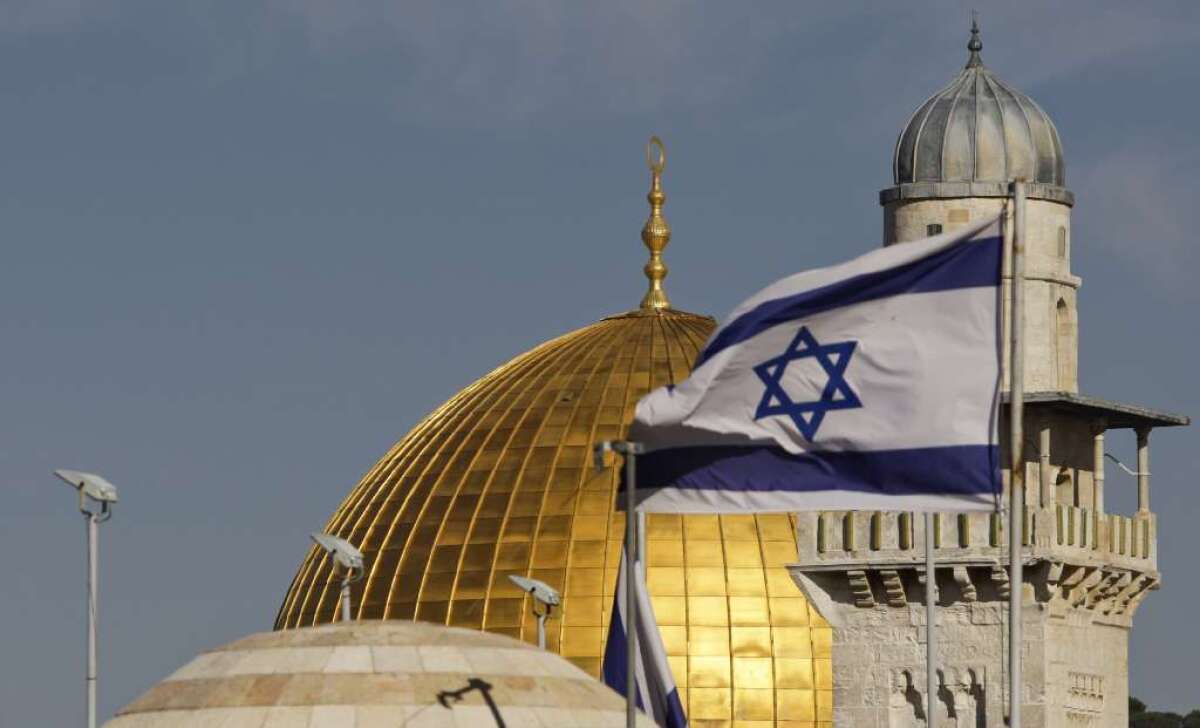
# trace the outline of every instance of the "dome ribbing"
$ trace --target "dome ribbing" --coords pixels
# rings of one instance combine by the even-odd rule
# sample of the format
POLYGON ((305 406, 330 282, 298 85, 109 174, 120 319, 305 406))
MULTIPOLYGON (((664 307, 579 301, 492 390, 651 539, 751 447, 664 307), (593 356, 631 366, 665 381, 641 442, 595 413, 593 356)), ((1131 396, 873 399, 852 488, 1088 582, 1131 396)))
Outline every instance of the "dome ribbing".
MULTIPOLYGON (((473 383, 421 422, 370 470, 343 502, 324 530, 348 539, 365 553, 367 574, 353 595, 357 619, 414 619, 490 631, 534 642, 537 628, 526 595, 508 581, 511 573, 538 578, 564 593, 562 609, 548 624, 548 647, 594 676, 599 674, 624 528, 624 514, 614 511, 617 468, 594 472, 590 448, 599 440, 624 438, 637 401, 651 389, 684 379, 714 324, 713 319, 667 308, 639 310, 608 318, 540 345, 473 383)), ((721 516, 652 514, 647 517, 647 576, 654 607, 684 704, 694 726, 708 721, 761 720, 795 727, 827 725, 832 713, 831 632, 792 581, 786 566, 797 559, 794 522, 787 514, 721 516)), ((337 617, 338 583, 323 552, 313 548, 299 570, 276 619, 278 629, 331 622, 337 617)))
POLYGON ((1030 183, 1029 195, 1072 204, 1073 198, 1065 188, 1065 161, 1059 136, 1051 119, 1031 98, 1004 82, 982 63, 977 26, 973 27, 967 65, 950 84, 933 95, 915 111, 897 140, 893 160, 893 181, 897 187, 883 192, 883 202, 898 198, 1003 196, 1009 181, 1020 178, 1030 183))

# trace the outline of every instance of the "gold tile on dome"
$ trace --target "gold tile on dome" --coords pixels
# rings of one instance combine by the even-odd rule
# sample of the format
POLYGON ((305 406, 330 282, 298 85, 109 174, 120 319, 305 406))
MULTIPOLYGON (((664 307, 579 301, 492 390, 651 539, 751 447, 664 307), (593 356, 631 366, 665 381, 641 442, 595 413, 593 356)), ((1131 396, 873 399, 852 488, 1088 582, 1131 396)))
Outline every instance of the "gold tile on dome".
POLYGON ((418 603, 417 608, 416 616, 417 620, 438 623, 445 623, 449 605, 449 601, 423 601, 418 603))
POLYGON ((662 637, 667 654, 671 656, 686 656, 688 653, 688 628, 683 625, 663 625, 660 623, 659 630, 662 637))
POLYGON ((764 541, 762 545, 762 563, 769 567, 785 567, 794 563, 799 559, 795 541, 764 541))
POLYGON ((831 654, 832 642, 832 629, 826 625, 816 626, 812 627, 812 637, 814 648, 820 655, 827 655, 831 654))
POLYGON ((473 598, 480 598, 485 596, 490 582, 490 571, 478 570, 476 571, 463 571, 459 575, 454 594, 454 599, 473 598))
POLYGON ((451 593, 455 574, 451 573, 430 573, 427 577, 419 596, 420 601, 449 599, 451 593))
POLYGON ((455 545, 453 546, 440 546, 434 549, 432 558, 429 564, 428 571, 432 573, 437 573, 454 572, 458 570, 460 557, 463 547, 455 545))
POLYGON ((684 569, 676 567, 647 567, 646 572, 646 578, 649 591, 652 595, 673 596, 681 596, 689 592, 685 587, 684 569))
MULTIPOLYGON (((818 687, 833 687, 833 679, 831 659, 826 657, 821 657, 814 660, 814 670, 818 687)), ((827 652, 820 652, 817 654, 824 655, 830 654, 827 652)))
POLYGON ((507 569, 521 569, 528 566, 530 550, 528 543, 501 543, 496 551, 495 567, 507 569))
MULTIPOLYGON (((734 691, 733 716, 735 720, 772 721, 775 715, 775 697, 773 689, 744 689, 738 686, 734 691)), ((735 726, 741 725, 735 722, 735 726)))
POLYGON ((496 551, 494 544, 471 544, 465 547, 462 559, 462 564, 461 568, 465 570, 490 570, 496 551))
POLYGON ((731 568, 741 567, 762 568, 762 557, 758 541, 733 541, 725 540, 725 564, 731 568))
POLYGON ((688 683, 688 666, 689 658, 685 655, 669 656, 667 658, 669 666, 672 672, 672 676, 676 684, 676 689, 682 689, 687 687, 688 683))
POLYGON ((494 628, 520 626, 525 609, 523 598, 505 598, 489 600, 486 606, 485 628, 490 630, 494 628))
POLYGON ((605 542, 601 540, 576 540, 571 543, 569 561, 571 568, 590 567, 603 567, 605 563, 605 542))
POLYGON ((754 515, 734 514, 718 516, 723 537, 727 541, 750 541, 756 543, 760 540, 754 515))
POLYGON ((482 544, 493 546, 496 542, 499 535, 502 523, 502 519, 496 518, 479 518, 475 522, 470 530, 468 537, 468 543, 473 544, 482 544))
POLYGON ((815 687, 813 683, 813 660, 804 658, 778 657, 774 660, 775 676, 775 685, 779 688, 788 688, 811 689, 815 687))
POLYGON ((602 645, 602 630, 598 627, 565 627, 561 629, 562 641, 562 655, 567 656, 584 656, 597 655, 602 645))
POLYGON ((778 719, 783 720, 812 721, 816 720, 817 714, 815 699, 815 691, 799 689, 776 689, 775 693, 776 699, 776 714, 778 719))
POLYGON ((535 548, 532 564, 535 568, 554 568, 566 566, 568 553, 565 542, 561 541, 557 542, 551 541, 549 542, 538 542, 535 548))
POLYGON ((735 687, 741 688, 770 689, 774 687, 772 660, 768 658, 733 657, 733 679, 735 687))
POLYGON ((683 625, 689 623, 688 603, 685 597, 653 595, 651 600, 655 618, 659 625, 683 625))
POLYGON ((730 568, 726 570, 725 579, 727 584, 728 592, 731 596, 765 596, 766 588, 763 569, 759 568, 730 568))
POLYGON ((646 565, 653 567, 683 567, 683 544, 677 541, 647 541, 646 565))
POLYGON ((775 514, 760 514, 754 517, 757 522, 759 537, 764 541, 794 541, 796 537, 795 530, 789 515, 779 513, 775 514))
POLYGON ((483 613, 484 599, 471 599, 469 600, 455 600, 451 602, 450 614, 448 622, 451 626, 465 627, 479 629, 483 623, 483 613))
POLYGON ((741 627, 735 626, 730 628, 731 652, 734 656, 755 657, 769 657, 772 653, 771 631, 769 627, 741 627))
POLYGON ((774 650, 775 656, 812 658, 812 643, 809 629, 805 627, 772 627, 774 650))
POLYGON ((802 596, 802 592, 786 569, 778 568, 768 568, 759 573, 765 573, 768 594, 774 597, 795 597, 802 596))
POLYGON ((567 595, 598 596, 603 593, 603 584, 604 570, 596 568, 573 568, 567 572, 567 595))
POLYGON ((579 540, 605 540, 608 529, 608 518, 602 515, 596 516, 579 515, 574 518, 572 536, 579 540))
POLYGON ((730 596, 729 601, 729 618, 731 624, 741 626, 766 626, 772 623, 769 617, 767 607, 767 598, 761 597, 730 596))
POLYGON ((693 625, 704 626, 724 626, 729 624, 729 618, 727 600, 723 597, 691 597, 687 597, 687 608, 688 622, 693 625))
POLYGON ((726 571, 720 567, 692 567, 686 569, 687 593, 693 596, 725 596, 727 589, 727 580, 726 571))
POLYGON ((773 597, 768 600, 772 624, 778 626, 809 626, 808 602, 802 597, 787 597, 777 598, 773 597))
POLYGON ((725 688, 730 686, 730 658, 726 656, 693 656, 688 659, 688 686, 692 688, 712 688, 716 687, 725 688))
POLYGON ((717 541, 721 540, 721 534, 718 516, 703 514, 691 514, 683 517, 685 540, 689 541, 698 540, 717 541))
POLYGON ((821 721, 832 721, 833 717, 833 691, 823 689, 818 691, 816 695, 817 701, 817 719, 821 721))
POLYGON ((602 620, 605 608, 604 600, 600 597, 584 597, 572 596, 564 599, 560 614, 563 626, 584 626, 597 627, 602 626, 602 620))
POLYGON ((682 538, 683 532, 683 517, 676 514, 663 514, 653 513, 647 514, 645 531, 647 540, 678 540, 682 538))
POLYGON ((691 655, 706 656, 729 655, 729 629, 724 627, 714 627, 692 626, 689 629, 689 650, 691 655))
POLYGON ((728 688, 700 688, 692 686, 688 690, 688 698, 689 702, 688 715, 690 721, 711 719, 722 720, 728 720, 731 716, 731 694, 728 688))
POLYGON ((611 511, 613 505, 611 496, 607 493, 589 492, 583 492, 578 495, 578 501, 577 512, 582 515, 597 515, 607 517, 611 511))
POLYGON ((703 566, 714 567, 724 567, 724 551, 722 541, 702 541, 689 539, 684 541, 686 556, 686 565, 690 567, 699 567, 703 566))

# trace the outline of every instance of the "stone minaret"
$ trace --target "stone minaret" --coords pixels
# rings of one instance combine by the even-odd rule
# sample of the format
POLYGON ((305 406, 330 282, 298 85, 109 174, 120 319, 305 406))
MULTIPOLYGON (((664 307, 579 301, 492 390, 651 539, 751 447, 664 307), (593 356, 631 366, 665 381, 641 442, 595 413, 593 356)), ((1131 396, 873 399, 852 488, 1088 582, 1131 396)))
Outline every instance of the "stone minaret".
MULTIPOLYGON (((978 27, 972 24, 967 65, 952 82, 921 105, 901 133, 894 151, 894 185, 881 192, 885 246, 926 237, 1005 210, 1010 179, 1029 181, 1026 275, 1026 476, 1024 622, 1023 726, 1127 726, 1128 638, 1136 605, 1158 584, 1156 519, 1149 505, 1149 433, 1153 427, 1189 424, 1188 418, 1079 395, 1078 380, 1077 278, 1070 272, 1072 194, 1066 188, 1062 146, 1052 121, 1031 99, 1000 80, 983 64, 978 27), (1108 514, 1104 505, 1106 432, 1132 429, 1138 448, 1138 466, 1115 471, 1111 486, 1138 490, 1136 513, 1108 514)), ((798 514, 799 558, 792 575, 833 628, 834 722, 840 728, 907 728, 911 726, 1003 726, 1007 719, 1007 514, 937 514, 933 533, 925 534, 920 517, 909 513, 829 512, 798 514), (924 711, 924 549, 932 537, 938 562, 939 712, 930 723, 924 711)))

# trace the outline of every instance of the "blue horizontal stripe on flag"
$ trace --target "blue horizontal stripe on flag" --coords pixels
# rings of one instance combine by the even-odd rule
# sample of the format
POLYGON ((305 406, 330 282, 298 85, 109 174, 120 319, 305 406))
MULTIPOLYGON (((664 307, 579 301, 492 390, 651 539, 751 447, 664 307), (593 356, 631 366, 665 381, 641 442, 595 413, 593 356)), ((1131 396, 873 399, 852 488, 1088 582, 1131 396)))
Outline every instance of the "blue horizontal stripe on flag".
POLYGON ((662 488, 706 490, 802 493, 836 490, 894 496, 917 495, 977 496, 999 493, 1000 480, 998 446, 981 444, 892 450, 821 452, 791 454, 776 446, 701 446, 653 450, 637 456, 636 465, 637 488, 639 492, 662 488))
POLYGON ((922 293, 999 285, 1002 255, 1002 237, 970 239, 905 265, 856 276, 790 296, 767 301, 747 312, 725 326, 699 355, 694 366, 698 367, 720 351, 747 340, 768 329, 785 322, 801 319, 833 309, 896 295, 922 293))

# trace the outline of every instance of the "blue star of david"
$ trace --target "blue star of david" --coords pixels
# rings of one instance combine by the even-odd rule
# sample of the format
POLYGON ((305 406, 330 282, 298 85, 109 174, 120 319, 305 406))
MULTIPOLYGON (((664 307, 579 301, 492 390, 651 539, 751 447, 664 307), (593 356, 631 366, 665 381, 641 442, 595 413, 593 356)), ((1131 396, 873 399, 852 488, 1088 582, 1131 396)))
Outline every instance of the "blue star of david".
POLYGON ((857 345, 856 340, 820 345, 806 327, 801 327, 789 346, 783 354, 756 365, 753 370, 766 387, 755 413, 755 419, 784 415, 790 417, 802 435, 812 442, 826 414, 831 411, 860 408, 863 403, 845 380, 844 374, 857 345), (829 377, 818 400, 804 402, 794 402, 781 384, 789 362, 813 357, 829 377))

